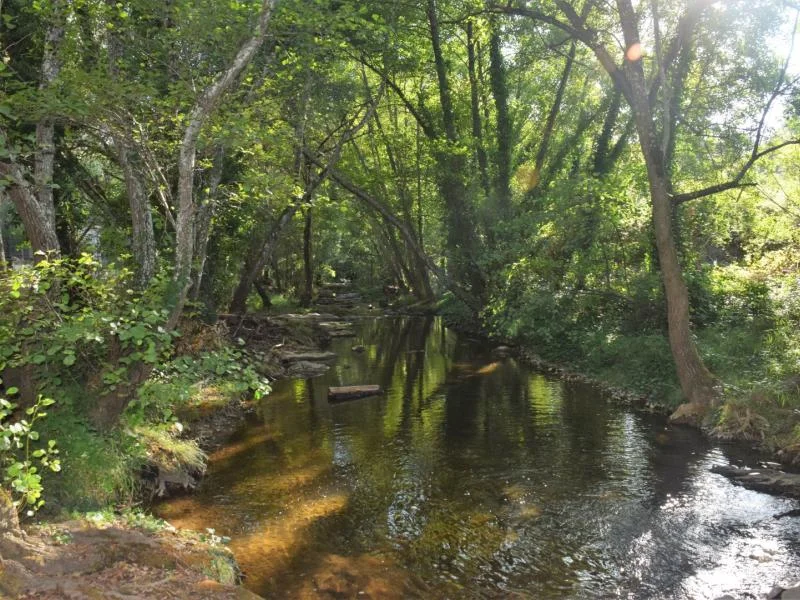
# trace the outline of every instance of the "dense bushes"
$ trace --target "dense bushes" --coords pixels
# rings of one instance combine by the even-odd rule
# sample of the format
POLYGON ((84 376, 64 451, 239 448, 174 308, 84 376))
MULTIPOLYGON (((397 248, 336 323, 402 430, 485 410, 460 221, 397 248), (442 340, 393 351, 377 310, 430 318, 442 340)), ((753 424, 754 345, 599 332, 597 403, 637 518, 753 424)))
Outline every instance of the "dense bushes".
POLYGON ((270 390, 265 378, 257 372, 247 353, 226 343, 221 333, 207 327, 185 338, 165 327, 167 312, 160 306, 163 290, 160 280, 144 291, 135 291, 130 287, 131 274, 84 255, 77 259, 43 260, 32 267, 15 270, 0 281, 0 373, 5 373, 6 395, 15 395, 18 406, 1 401, 0 434, 11 431, 2 450, 5 466, 15 470, 4 478, 21 500, 17 503, 38 506, 42 482, 54 504, 85 509, 132 501, 139 491, 139 471, 145 467, 203 469, 204 457, 194 441, 182 439, 184 407, 198 402, 210 385, 223 390, 227 400, 248 392, 259 397, 270 390), (125 385, 130 398, 111 427, 99 427, 93 417, 100 401, 125 385), (57 440, 64 477, 47 477, 31 469, 37 461, 51 467, 60 465, 55 459, 56 446, 28 447, 26 437, 35 442, 40 434, 29 428, 47 403, 49 416, 36 425, 43 439, 57 440), (144 373, 142 380, 131 384, 133 372, 144 373), (42 393, 54 401, 35 401, 42 393), (23 420, 27 411, 31 424, 23 420))
MULTIPOLYGON (((649 395, 656 401, 674 405, 682 400, 666 333, 665 305, 657 273, 644 272, 619 287, 596 290, 555 287, 539 277, 533 261, 521 260, 508 269, 504 284, 496 290, 482 318, 491 334, 529 346, 545 359, 569 364, 574 368, 614 384, 649 395)), ((728 396, 745 396, 755 389, 770 389, 773 396, 787 398, 787 393, 779 391, 780 381, 800 371, 800 342, 797 338, 798 313, 786 290, 791 288, 790 282, 780 280, 771 287, 741 267, 706 266, 686 277, 692 297, 693 320, 703 356, 710 368, 728 384, 728 396)))

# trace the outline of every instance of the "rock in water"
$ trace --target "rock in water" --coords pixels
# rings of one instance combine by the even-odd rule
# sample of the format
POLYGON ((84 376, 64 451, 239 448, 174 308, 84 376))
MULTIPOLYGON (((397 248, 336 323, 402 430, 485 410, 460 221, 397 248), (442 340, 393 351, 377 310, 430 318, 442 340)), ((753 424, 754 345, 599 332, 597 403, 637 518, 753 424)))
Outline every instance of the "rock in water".
POLYGON ((501 345, 494 348, 491 353, 493 357, 498 358, 506 358, 512 355, 512 347, 501 345))
POLYGON ((314 378, 323 374, 329 369, 329 365, 307 361, 299 361, 291 364, 288 369, 287 374, 290 377, 304 379, 314 378))
POLYGON ((308 362, 320 362, 334 360, 338 357, 334 352, 320 351, 307 351, 305 352, 285 352, 280 355, 281 361, 285 363, 308 362))
POLYGON ((728 478, 734 483, 753 490, 777 495, 800 498, 800 474, 790 473, 769 469, 752 469, 718 465, 711 468, 712 472, 722 475, 728 478))

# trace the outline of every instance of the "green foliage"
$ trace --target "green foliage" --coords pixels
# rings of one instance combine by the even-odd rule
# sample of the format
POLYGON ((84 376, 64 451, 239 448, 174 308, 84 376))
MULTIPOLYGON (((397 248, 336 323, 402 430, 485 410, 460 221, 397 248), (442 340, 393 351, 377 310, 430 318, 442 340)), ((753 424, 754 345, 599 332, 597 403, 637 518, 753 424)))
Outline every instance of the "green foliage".
POLYGON ((128 271, 103 266, 91 256, 85 254, 77 259, 54 259, 42 260, 34 266, 14 271, 0 282, 0 365, 11 367, 36 367, 35 384, 45 391, 54 390, 68 381, 91 382, 97 388, 112 390, 126 379, 128 367, 138 363, 156 365, 169 351, 175 334, 164 329, 167 312, 159 307, 154 294, 137 293, 127 287, 130 277, 128 271))
MULTIPOLYGON (((31 516, 44 505, 42 476, 39 470, 39 466, 54 472, 61 471, 61 466, 56 441, 52 439, 40 442, 40 433, 34 427, 39 420, 48 415, 43 409, 53 405, 56 401, 40 396, 33 405, 24 410, 24 417, 11 421, 18 406, 0 396, 0 462, 3 468, 3 482, 13 498, 13 503, 17 510, 31 516)), ((5 392, 12 396, 16 391, 13 387, 5 392)))
POLYGON ((126 422, 133 427, 146 423, 177 423, 177 413, 192 400, 198 390, 213 384, 224 384, 228 392, 232 396, 250 393, 256 400, 266 396, 271 390, 268 380, 257 371, 252 358, 243 351, 229 346, 225 346, 218 350, 201 352, 196 355, 187 355, 179 356, 170 361, 166 361, 153 371, 152 375, 139 389, 136 397, 128 406, 125 414, 126 422))

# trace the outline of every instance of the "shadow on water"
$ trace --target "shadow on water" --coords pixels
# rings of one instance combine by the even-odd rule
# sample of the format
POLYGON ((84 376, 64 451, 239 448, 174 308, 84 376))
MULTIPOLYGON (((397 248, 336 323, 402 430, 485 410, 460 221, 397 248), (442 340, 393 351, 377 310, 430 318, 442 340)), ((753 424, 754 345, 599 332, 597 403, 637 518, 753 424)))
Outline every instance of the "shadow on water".
POLYGON ((771 515, 796 507, 794 502, 736 488, 708 468, 728 460, 724 451, 689 430, 665 427, 664 422, 603 401, 592 387, 550 379, 510 359, 497 360, 482 343, 458 338, 436 318, 375 319, 360 324, 358 338, 334 341, 339 360, 328 373, 315 379, 279 381, 252 423, 212 457, 208 475, 197 495, 165 502, 157 510, 179 527, 209 528, 231 537, 230 545, 248 577, 247 586, 266 597, 279 598, 485 598, 714 598, 724 594, 764 593, 775 583, 800 576, 799 526, 791 519, 776 521, 771 515), (327 386, 378 382, 386 391, 385 395, 329 406, 327 386), (354 344, 365 345, 362 354, 350 350, 354 344))

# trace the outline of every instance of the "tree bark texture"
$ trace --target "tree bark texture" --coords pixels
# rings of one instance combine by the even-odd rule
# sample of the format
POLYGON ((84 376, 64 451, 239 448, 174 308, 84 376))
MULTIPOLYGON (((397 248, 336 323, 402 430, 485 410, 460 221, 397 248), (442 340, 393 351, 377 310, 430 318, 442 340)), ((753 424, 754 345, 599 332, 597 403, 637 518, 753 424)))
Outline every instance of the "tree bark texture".
MULTIPOLYGON (((122 171, 131 214, 132 237, 131 246, 134 260, 137 266, 136 283, 141 290, 147 286, 155 273, 156 263, 156 247, 152 216, 147 193, 144 184, 145 178, 143 166, 136 152, 132 138, 130 123, 121 123, 123 132, 114 132, 112 136, 118 161, 122 171)), ((109 30, 107 42, 108 48, 108 73, 111 80, 116 82, 120 80, 119 60, 123 57, 124 50, 115 29, 109 30)), ((107 4, 112 10, 112 14, 116 12, 114 0, 107 0, 107 4)))

